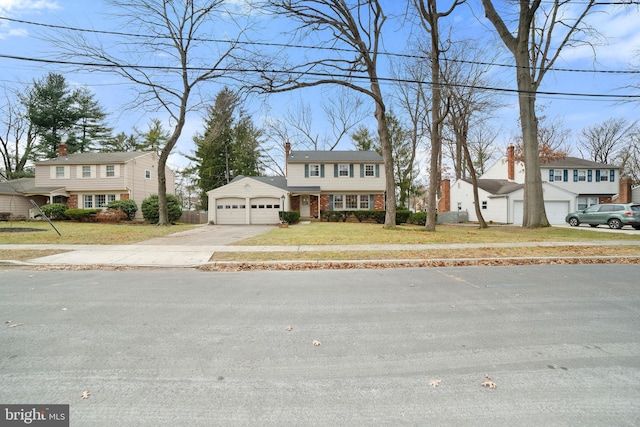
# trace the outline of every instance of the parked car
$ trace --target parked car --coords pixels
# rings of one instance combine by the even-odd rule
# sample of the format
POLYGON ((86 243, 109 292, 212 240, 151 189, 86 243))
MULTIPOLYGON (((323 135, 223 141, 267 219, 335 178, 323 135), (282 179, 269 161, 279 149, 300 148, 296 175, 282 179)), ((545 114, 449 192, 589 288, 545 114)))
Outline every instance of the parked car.
POLYGON ((583 210, 569 213, 564 220, 572 226, 577 226, 582 223, 589 224, 592 228, 602 224, 606 224, 612 229, 619 229, 626 225, 631 225, 635 230, 640 230, 640 204, 628 203, 626 204, 613 203, 609 204, 599 204, 593 205, 583 210))

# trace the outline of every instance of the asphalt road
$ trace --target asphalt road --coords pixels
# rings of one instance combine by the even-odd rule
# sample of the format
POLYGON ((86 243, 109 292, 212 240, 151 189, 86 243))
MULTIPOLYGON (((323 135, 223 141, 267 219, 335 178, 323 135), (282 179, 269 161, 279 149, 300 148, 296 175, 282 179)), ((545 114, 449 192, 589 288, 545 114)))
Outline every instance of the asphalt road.
POLYGON ((0 271, 0 403, 70 403, 72 426, 339 425, 506 425, 510 426, 597 425, 640 425, 640 267, 631 265, 580 265, 574 266, 479 267, 423 269, 213 273, 176 270, 148 271, 0 271), (496 389, 481 386, 486 380, 495 383, 496 389), (88 399, 80 398, 83 390, 91 393, 88 399))

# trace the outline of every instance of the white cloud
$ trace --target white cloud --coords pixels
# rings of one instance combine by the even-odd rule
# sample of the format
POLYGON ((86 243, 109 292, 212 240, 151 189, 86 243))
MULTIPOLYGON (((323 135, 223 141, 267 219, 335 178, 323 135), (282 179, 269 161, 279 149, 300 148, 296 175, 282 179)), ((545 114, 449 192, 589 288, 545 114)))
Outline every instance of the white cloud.
POLYGON ((15 14, 23 11, 52 10, 59 9, 60 7, 56 1, 46 0, 0 0, 0 11, 4 14, 11 13, 15 14))

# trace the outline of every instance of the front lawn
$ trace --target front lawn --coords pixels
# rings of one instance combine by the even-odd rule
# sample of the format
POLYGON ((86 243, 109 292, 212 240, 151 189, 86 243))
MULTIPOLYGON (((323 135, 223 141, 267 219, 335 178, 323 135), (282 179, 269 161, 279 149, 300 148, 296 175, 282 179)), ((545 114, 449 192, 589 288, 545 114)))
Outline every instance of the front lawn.
POLYGON ((181 224, 164 227, 146 224, 122 222, 118 224, 96 223, 86 223, 63 221, 54 222, 55 227, 61 232, 60 237, 47 222, 29 221, 27 222, 0 222, 0 244, 97 244, 112 245, 131 244, 159 237, 193 228, 192 224, 181 224), (1 229, 33 228, 44 231, 21 232, 6 232, 1 229))
POLYGON ((530 229, 514 226, 494 226, 481 230, 471 225, 438 225, 435 232, 427 232, 424 227, 403 225, 392 229, 385 229, 380 224, 358 223, 342 223, 312 222, 312 223, 292 225, 287 228, 276 228, 268 233, 235 243, 235 245, 262 246, 337 245, 396 244, 436 244, 481 243, 540 242, 570 242, 615 240, 640 241, 640 231, 633 235, 618 233, 603 233, 586 230, 551 227, 536 229, 530 229))

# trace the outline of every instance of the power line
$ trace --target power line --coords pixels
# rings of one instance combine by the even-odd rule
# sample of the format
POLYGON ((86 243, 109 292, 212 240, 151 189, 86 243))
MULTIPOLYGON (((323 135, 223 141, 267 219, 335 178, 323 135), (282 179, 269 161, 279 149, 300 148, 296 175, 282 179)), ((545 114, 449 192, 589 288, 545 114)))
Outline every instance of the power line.
MULTIPOLYGON (((31 62, 105 69, 157 70, 162 71, 209 71, 211 68, 197 67, 188 67, 184 69, 180 67, 149 65, 122 65, 103 63, 97 63, 70 61, 52 60, 37 58, 29 58, 10 55, 0 54, 0 58, 31 62)), ((629 100, 640 99, 640 95, 624 94, 619 95, 590 93, 581 93, 546 91, 522 91, 515 89, 446 83, 441 86, 448 87, 460 87, 469 89, 486 90, 494 92, 539 95, 547 95, 571 97, 629 100)), ((295 73, 285 70, 270 69, 228 68, 218 68, 214 71, 234 73, 269 74, 293 74, 334 79, 338 78, 342 79, 369 80, 369 76, 346 75, 318 72, 305 72, 295 73)), ((383 77, 377 77, 380 82, 424 84, 433 85, 433 82, 410 79, 383 77)))
MULTIPOLYGON (((116 31, 88 29, 29 21, 0 16, 0 20, 61 30, 128 37, 150 39, 172 39, 168 36, 156 36, 116 31)), ((257 46, 317 50, 326 50, 337 52, 357 53, 354 49, 316 46, 286 43, 267 42, 245 41, 202 38, 193 38, 192 40, 200 42, 222 43, 252 46, 257 46)), ((554 67, 548 70, 553 71, 578 73, 635 75, 640 74, 640 70, 606 70, 590 69, 558 68, 554 67)), ((491 62, 473 61, 456 59, 442 58, 443 61, 465 64, 500 67, 507 68, 518 68, 516 65, 491 62)), ((384 51, 379 53, 386 56, 411 59, 430 60, 429 56, 389 52, 384 51)), ((631 4, 626 2, 618 4, 631 4)))

